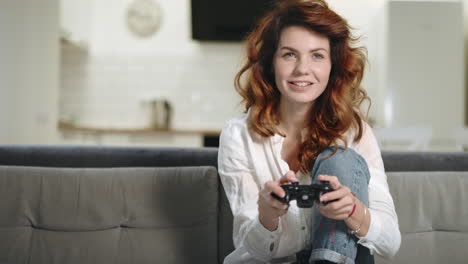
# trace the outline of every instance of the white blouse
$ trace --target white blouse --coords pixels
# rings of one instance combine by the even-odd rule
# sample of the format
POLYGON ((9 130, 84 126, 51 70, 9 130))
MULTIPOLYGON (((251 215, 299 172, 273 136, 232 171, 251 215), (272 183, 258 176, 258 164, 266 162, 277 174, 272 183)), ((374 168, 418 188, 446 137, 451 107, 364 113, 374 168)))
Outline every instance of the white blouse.
MULTIPOLYGON (((233 229, 234 251, 225 258, 224 263, 264 263, 274 258, 294 255, 298 251, 310 246, 312 208, 301 209, 292 201, 287 213, 281 216, 278 229, 272 232, 264 228, 258 220, 258 194, 266 182, 272 180, 278 180, 289 170, 289 166, 281 157, 281 150, 284 138, 277 134, 268 138, 263 138, 248 129, 248 114, 244 114, 227 122, 221 132, 218 159, 219 174, 234 216, 233 229)), ((352 143, 353 132, 349 131, 346 135, 348 146, 353 149, 363 157, 367 163, 371 176, 369 186, 369 211, 371 218, 370 226, 367 235, 359 239, 359 243, 369 248, 372 254, 376 253, 384 257, 390 257, 396 254, 400 246, 401 240, 397 216, 395 210, 393 200, 390 194, 379 147, 370 126, 365 122, 363 137, 356 143, 352 143)), ((310 184, 311 180, 308 174, 305 175, 299 172, 296 176, 301 184, 310 184)))

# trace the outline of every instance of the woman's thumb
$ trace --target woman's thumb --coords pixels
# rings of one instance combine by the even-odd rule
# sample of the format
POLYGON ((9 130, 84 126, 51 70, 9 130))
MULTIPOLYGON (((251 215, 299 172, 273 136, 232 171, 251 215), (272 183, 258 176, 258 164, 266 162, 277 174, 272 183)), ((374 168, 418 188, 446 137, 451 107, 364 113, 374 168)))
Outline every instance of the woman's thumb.
POLYGON ((290 182, 296 182, 298 181, 295 175, 294 171, 289 170, 283 177, 285 181, 290 182))

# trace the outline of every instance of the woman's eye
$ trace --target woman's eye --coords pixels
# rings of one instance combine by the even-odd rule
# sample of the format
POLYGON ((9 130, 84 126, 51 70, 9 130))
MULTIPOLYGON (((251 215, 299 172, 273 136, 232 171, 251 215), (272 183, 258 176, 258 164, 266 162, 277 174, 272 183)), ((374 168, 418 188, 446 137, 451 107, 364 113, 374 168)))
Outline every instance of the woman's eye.
POLYGON ((286 52, 288 53, 284 53, 283 56, 283 57, 287 57, 287 58, 291 57, 295 57, 295 54, 292 52, 286 52))
POLYGON ((319 53, 315 53, 311 56, 315 59, 322 59, 325 57, 321 54, 319 53))

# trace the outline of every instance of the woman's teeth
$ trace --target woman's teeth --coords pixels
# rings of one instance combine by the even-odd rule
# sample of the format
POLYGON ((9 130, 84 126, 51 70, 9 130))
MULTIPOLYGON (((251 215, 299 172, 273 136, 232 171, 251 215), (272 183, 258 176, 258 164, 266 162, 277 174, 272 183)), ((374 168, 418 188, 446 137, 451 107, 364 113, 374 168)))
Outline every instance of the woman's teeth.
POLYGON ((307 82, 291 82, 292 84, 303 87, 307 86, 313 83, 307 82))

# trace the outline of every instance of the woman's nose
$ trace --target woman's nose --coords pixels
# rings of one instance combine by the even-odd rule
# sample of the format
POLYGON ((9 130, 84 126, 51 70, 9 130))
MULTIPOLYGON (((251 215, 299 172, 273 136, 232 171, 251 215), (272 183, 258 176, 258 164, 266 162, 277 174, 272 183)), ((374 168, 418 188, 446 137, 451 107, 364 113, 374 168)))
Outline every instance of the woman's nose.
POLYGON ((295 73, 298 75, 307 75, 309 74, 311 69, 310 64, 307 60, 303 59, 301 59, 297 61, 295 69, 295 73))

